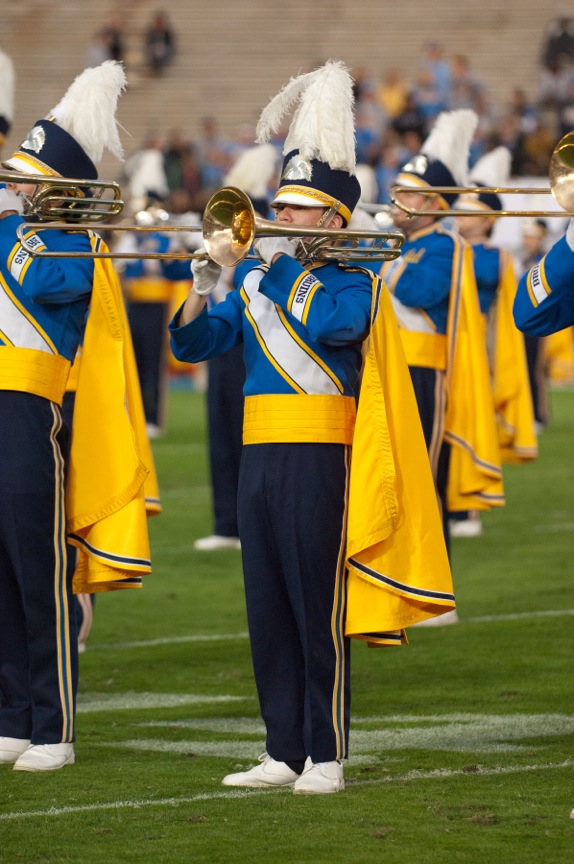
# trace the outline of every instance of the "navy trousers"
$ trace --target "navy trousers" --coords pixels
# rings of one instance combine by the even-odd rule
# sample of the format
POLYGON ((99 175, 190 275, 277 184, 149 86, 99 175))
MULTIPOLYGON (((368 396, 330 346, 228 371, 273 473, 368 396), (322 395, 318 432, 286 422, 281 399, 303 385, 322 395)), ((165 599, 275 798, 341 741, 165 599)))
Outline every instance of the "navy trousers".
POLYGON ((252 658, 261 711, 267 730, 267 753, 278 761, 302 761, 309 755, 314 762, 332 761, 347 756, 350 706, 350 661, 349 640, 343 634, 345 591, 345 531, 350 448, 339 444, 252 444, 243 448, 239 488, 239 523, 252 658))
POLYGON ((237 512, 237 497, 242 448, 242 435, 244 404, 243 388, 246 374, 243 356, 243 346, 239 344, 221 356, 208 360, 207 413, 209 441, 209 450, 214 518, 214 534, 231 538, 238 536, 237 512))
POLYGON ((450 556, 450 542, 449 519, 447 500, 447 489, 450 454, 450 445, 444 441, 445 414, 446 410, 444 391, 444 373, 438 370, 422 367, 409 367, 414 389, 425 439, 438 498, 447 550, 450 556))
POLYGON ((128 305, 128 317, 144 407, 146 422, 163 428, 165 424, 165 395, 167 380, 167 328, 169 304, 159 302, 135 302, 128 305))
POLYGON ((67 564, 64 501, 67 432, 58 406, 44 399, 27 393, 0 391, 0 590, 0 736, 30 738, 34 745, 74 741, 74 720, 78 670, 76 618, 67 564))

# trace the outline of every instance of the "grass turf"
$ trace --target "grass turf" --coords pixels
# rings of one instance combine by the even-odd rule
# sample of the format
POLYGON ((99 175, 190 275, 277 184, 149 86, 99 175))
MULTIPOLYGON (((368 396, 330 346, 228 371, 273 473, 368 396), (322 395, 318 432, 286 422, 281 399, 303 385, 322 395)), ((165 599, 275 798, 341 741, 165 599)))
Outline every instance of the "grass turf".
POLYGON ((200 393, 171 390, 168 436, 153 443, 165 512, 150 523, 154 571, 141 590, 99 596, 87 653, 82 655, 75 766, 49 774, 24 774, 0 765, 0 863, 5 864, 79 864, 225 862, 368 862, 398 858, 432 864, 448 862, 571 862, 574 837, 572 771, 572 623, 574 608, 572 565, 574 523, 572 442, 574 391, 552 393, 552 423, 540 440, 540 459, 530 464, 505 468, 507 507, 484 515, 484 536, 453 541, 453 570, 461 623, 454 627, 412 629, 408 648, 371 650, 358 643, 353 646, 353 715, 346 792, 335 796, 293 796, 289 790, 230 790, 219 783, 226 772, 252 764, 265 745, 250 666, 239 552, 197 553, 192 540, 212 531, 204 429, 204 400, 200 393))

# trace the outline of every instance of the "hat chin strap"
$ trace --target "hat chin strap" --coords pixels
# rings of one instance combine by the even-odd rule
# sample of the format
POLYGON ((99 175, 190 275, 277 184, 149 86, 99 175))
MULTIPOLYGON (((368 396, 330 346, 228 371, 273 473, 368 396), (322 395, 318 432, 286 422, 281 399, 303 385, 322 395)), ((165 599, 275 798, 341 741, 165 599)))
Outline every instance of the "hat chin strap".
MULTIPOLYGON (((300 237, 298 245, 300 252, 297 258, 302 262, 309 261, 313 261, 316 255, 317 249, 329 242, 329 238, 323 237, 300 237)), ((341 206, 341 202, 335 200, 327 210, 322 214, 317 223, 316 227, 320 229, 326 225, 333 216, 337 214, 341 206)))
POLYGON ((338 213, 341 203, 340 201, 334 201, 331 205, 323 214, 320 218, 318 222, 316 227, 320 228, 326 225, 331 218, 338 213))

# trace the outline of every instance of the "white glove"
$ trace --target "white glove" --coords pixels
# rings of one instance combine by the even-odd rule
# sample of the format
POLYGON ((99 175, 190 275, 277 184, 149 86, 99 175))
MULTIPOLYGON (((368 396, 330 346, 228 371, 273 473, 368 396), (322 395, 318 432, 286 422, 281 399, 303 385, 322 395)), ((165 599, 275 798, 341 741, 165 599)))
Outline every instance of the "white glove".
POLYGON ((299 238, 289 239, 286 237, 262 237, 255 242, 254 249, 255 253, 259 259, 271 266, 275 254, 282 253, 294 258, 299 241, 299 238))
POLYGON ((0 188, 0 213, 11 211, 16 211, 20 216, 23 212, 24 204, 23 198, 11 190, 6 188, 0 188))
POLYGON ((574 252, 574 218, 571 218, 566 233, 566 241, 571 251, 574 252))
MULTIPOLYGON (((200 296, 204 296, 210 294, 215 288, 218 283, 221 273, 222 267, 210 259, 192 259, 191 268, 193 276, 193 290, 200 296)), ((205 252, 205 250, 200 249, 199 252, 205 252)))

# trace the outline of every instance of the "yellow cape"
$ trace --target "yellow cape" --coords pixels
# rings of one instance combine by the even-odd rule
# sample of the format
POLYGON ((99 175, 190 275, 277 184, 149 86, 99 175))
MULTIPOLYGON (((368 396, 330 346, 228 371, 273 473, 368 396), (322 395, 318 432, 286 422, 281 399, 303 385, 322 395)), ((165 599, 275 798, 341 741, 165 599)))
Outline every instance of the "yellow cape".
MULTIPOLYGON (((151 572, 147 516, 161 511, 152 451, 145 430, 145 420, 132 342, 119 282, 109 259, 95 259, 94 283, 77 380, 67 494, 68 542, 79 549, 79 559, 74 578, 74 593, 93 593, 117 588, 140 587, 142 575, 151 572)), ((92 234, 92 247, 101 251, 105 247, 100 238, 92 234)))
POLYGON ((451 444, 447 497, 449 511, 481 510, 504 505, 501 459, 486 346, 484 319, 480 313, 471 246, 456 239, 453 263, 453 274, 447 326, 448 348, 446 389, 447 393, 447 407, 445 423, 445 440, 451 444))
POLYGON ((538 453, 534 414, 523 335, 515 326, 512 312, 512 308, 517 286, 516 276, 511 256, 507 253, 500 252, 501 272, 497 297, 487 321, 488 331, 487 340, 491 362, 492 385, 502 459, 503 463, 518 463, 535 459, 538 453))
POLYGON ((370 337, 368 341, 352 450, 347 539, 348 580, 345 634, 378 645, 395 645, 407 641, 404 628, 422 620, 439 615, 455 608, 452 579, 435 490, 414 391, 388 289, 380 278, 375 284, 370 337))

